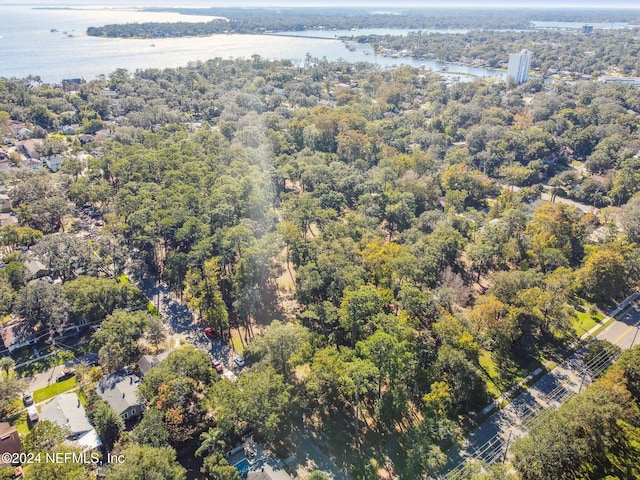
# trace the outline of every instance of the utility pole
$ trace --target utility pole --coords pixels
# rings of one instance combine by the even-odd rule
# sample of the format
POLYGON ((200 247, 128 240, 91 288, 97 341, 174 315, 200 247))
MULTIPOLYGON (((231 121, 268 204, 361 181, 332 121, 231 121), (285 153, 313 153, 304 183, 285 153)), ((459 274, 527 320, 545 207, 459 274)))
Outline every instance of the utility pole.
POLYGON ((506 462, 508 450, 510 443, 511 438, 513 433, 510 429, 508 438, 507 440, 503 457, 502 462, 504 464, 506 462))
POLYGON ((582 373, 581 380, 581 382, 578 393, 580 393, 583 387, 586 375, 586 369, 584 369, 582 373))
POLYGON ((637 325, 635 331, 634 336, 631 343, 630 348, 632 348, 634 344, 637 337, 640 326, 639 328, 637 325))

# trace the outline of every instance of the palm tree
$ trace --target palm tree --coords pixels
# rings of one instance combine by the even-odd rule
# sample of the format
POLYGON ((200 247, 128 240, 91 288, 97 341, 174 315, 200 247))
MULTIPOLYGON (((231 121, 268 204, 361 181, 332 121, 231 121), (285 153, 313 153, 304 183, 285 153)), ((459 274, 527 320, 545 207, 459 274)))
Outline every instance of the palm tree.
POLYGON ((15 367, 15 361, 11 358, 7 356, 0 358, 0 368, 5 371, 6 377, 7 378, 9 377, 9 373, 11 369, 15 367))
POLYGON ((222 437, 222 432, 218 428, 212 427, 206 432, 203 432, 200 436, 201 444, 194 454, 198 457, 206 453, 207 456, 211 454, 215 449, 223 450, 226 444, 226 443, 222 437))

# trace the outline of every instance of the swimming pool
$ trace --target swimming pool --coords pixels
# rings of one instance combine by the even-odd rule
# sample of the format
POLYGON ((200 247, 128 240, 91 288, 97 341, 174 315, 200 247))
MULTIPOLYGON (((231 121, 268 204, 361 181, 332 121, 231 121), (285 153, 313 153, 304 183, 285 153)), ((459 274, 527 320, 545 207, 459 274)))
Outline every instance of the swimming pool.
POLYGON ((244 458, 240 461, 233 465, 238 471, 241 475, 242 475, 248 472, 251 465, 247 458, 244 458))

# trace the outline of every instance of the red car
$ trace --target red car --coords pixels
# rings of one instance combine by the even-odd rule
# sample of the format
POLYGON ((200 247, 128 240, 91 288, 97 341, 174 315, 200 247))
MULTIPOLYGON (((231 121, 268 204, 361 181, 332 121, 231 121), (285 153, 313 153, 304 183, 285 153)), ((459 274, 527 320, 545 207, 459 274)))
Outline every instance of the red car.
POLYGON ((205 327, 204 332, 207 337, 211 339, 217 339, 219 336, 219 334, 210 327, 205 327))
POLYGON ((222 373, 224 369, 223 366, 220 361, 216 360, 213 360, 212 363, 213 368, 215 369, 217 373, 222 373))

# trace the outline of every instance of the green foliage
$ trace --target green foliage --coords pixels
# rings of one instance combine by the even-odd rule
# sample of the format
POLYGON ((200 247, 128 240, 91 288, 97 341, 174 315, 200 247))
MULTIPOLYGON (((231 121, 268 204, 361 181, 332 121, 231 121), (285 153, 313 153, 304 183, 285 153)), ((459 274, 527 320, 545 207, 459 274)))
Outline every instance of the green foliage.
POLYGON ((147 300, 143 293, 136 286, 126 283, 104 278, 81 276, 74 280, 67 282, 63 285, 63 293, 70 306, 70 314, 74 320, 86 319, 91 322, 101 321, 118 309, 133 311, 141 310, 145 308, 147 300))
POLYGON ((155 408, 148 408, 140 421, 132 431, 130 435, 131 440, 141 445, 146 445, 158 448, 168 446, 169 437, 169 433, 164 424, 162 412, 155 408))
POLYGON ((124 422, 120 415, 116 412, 104 401, 98 400, 92 407, 90 414, 92 422, 105 448, 110 451, 118 440, 121 434, 124 430, 124 422))
POLYGON ((170 447, 162 447, 158 448, 149 446, 140 446, 132 443, 119 453, 125 460, 121 463, 115 463, 110 465, 106 470, 106 474, 105 478, 108 480, 135 480, 144 478, 152 471, 155 480, 184 480, 186 477, 186 470, 177 462, 175 450, 170 447))
POLYGON ((37 403, 47 400, 56 396, 60 394, 68 391, 76 387, 78 382, 75 375, 71 378, 69 378, 60 382, 56 382, 49 385, 40 389, 34 391, 33 394, 34 401, 37 403))
POLYGON ((102 329, 93 334, 94 341, 99 345, 100 364, 109 372, 117 371, 127 365, 134 363, 141 355, 141 351, 137 341, 142 336, 148 322, 148 314, 142 311, 128 312, 124 310, 115 310, 102 324, 102 329))
POLYGON ((282 376, 278 374, 272 367, 267 366, 259 370, 248 370, 241 375, 235 384, 225 379, 213 385, 209 396, 214 415, 218 422, 218 427, 223 431, 225 435, 240 434, 250 430, 269 441, 273 441, 285 432, 288 424, 287 419, 290 413, 291 387, 285 384, 282 376))
POLYGON ((21 290, 16 299, 15 306, 15 312, 30 323, 33 327, 46 329, 50 329, 52 334, 61 330, 67 321, 68 317, 68 306, 64 299, 59 285, 38 281, 27 285, 21 290))
POLYGON ((265 331, 251 342, 243 352, 244 358, 252 364, 261 361, 273 367, 277 373, 287 378, 292 367, 301 362, 309 355, 311 336, 310 332, 304 327, 293 323, 284 323, 274 320, 265 331))
POLYGON ((68 430, 59 426, 57 424, 44 420, 43 420, 38 422, 25 438, 23 444, 25 451, 35 453, 54 450, 53 449, 63 442, 69 434, 68 430))
POLYGON ((514 465, 523 480, 532 479, 572 479, 576 478, 597 479, 610 475, 621 478, 636 478, 639 474, 637 461, 640 456, 640 451, 638 447, 639 429, 640 424, 636 406, 630 394, 622 387, 610 384, 606 378, 601 382, 591 387, 581 394, 571 399, 558 410, 544 417, 531 428, 529 436, 522 439, 514 447, 514 465))

